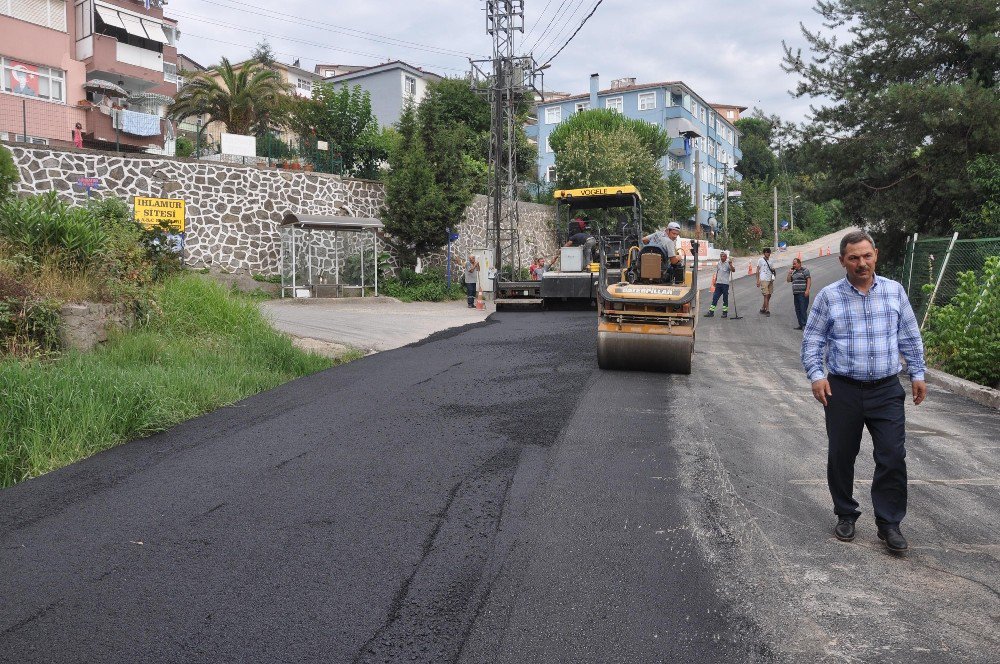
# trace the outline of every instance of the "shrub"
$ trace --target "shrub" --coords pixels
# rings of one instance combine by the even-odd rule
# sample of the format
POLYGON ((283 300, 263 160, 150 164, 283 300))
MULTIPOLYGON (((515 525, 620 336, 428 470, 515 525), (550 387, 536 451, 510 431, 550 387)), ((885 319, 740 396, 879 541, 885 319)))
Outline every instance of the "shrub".
POLYGON ((405 302, 422 301, 431 301, 435 302, 460 299, 465 296, 465 291, 460 282, 461 274, 453 275, 451 289, 448 289, 446 276, 442 270, 434 269, 418 274, 409 269, 402 269, 397 277, 388 279, 380 288, 380 292, 386 295, 397 298, 405 302))
POLYGON ((195 146, 191 139, 185 136, 178 136, 176 139, 176 147, 175 152, 177 157, 189 157, 193 156, 195 150, 195 146))
POLYGON ((102 225, 91 211, 85 208, 72 208, 59 200, 54 191, 43 195, 21 199, 12 199, 0 204, 0 237, 13 247, 35 256, 46 254, 57 254, 74 266, 81 267, 90 264, 103 250, 108 238, 102 225))
POLYGON ((38 299, 28 285, 8 274, 0 271, 0 355, 26 355, 57 350, 59 346, 58 325, 59 327, 58 306, 55 302, 38 299))
POLYGON ((981 282, 972 271, 960 272, 958 291, 948 304, 931 309, 924 336, 928 361, 955 375, 995 388, 1000 387, 1000 319, 996 315, 1000 308, 1000 257, 993 256, 986 259, 981 282))
POLYGON ((0 144, 0 203, 13 196, 13 187, 20 179, 18 170, 13 160, 11 152, 5 147, 0 144))
POLYGON ((805 244, 815 237, 801 229, 797 228, 795 229, 790 229, 779 232, 779 241, 783 241, 787 242, 788 246, 795 246, 805 244))

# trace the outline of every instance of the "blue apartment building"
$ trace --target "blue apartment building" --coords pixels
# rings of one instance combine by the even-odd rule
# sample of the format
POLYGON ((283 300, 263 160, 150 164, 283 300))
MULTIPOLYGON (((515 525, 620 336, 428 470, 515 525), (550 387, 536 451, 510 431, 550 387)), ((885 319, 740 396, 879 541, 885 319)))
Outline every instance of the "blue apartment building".
MULTIPOLYGON (((665 129, 672 140, 669 153, 660 163, 665 176, 675 170, 691 188, 692 202, 695 203, 695 173, 696 155, 700 165, 701 187, 698 220, 705 227, 721 206, 726 172, 730 178, 741 179, 735 168, 742 155, 739 146, 739 135, 733 123, 744 107, 714 105, 707 102, 681 81, 636 84, 634 79, 617 79, 610 89, 600 90, 598 75, 592 75, 590 93, 542 101, 537 104, 537 125, 528 131, 538 144, 538 174, 541 181, 555 183, 555 156, 547 139, 558 124, 575 113, 592 108, 602 108, 615 110, 631 118, 643 120, 665 129)), ((693 220, 677 220, 688 225, 693 229, 693 220)))

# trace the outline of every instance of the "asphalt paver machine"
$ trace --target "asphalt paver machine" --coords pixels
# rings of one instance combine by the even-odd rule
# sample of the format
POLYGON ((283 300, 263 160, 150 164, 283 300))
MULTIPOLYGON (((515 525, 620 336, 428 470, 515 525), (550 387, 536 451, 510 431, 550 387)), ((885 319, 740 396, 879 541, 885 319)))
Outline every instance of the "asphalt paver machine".
POLYGON ((634 370, 687 374, 691 372, 698 307, 697 271, 699 243, 693 241, 690 264, 685 259, 679 266, 671 266, 665 252, 655 243, 643 245, 642 197, 633 185, 575 190, 561 193, 573 201, 573 208, 600 211, 605 223, 598 223, 599 267, 597 287, 598 325, 598 364, 601 369, 634 370))

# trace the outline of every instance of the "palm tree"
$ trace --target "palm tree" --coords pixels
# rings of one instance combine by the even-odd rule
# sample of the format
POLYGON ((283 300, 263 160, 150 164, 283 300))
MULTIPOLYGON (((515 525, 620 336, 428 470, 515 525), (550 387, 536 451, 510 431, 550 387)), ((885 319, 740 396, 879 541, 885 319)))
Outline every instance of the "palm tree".
POLYGON ((171 116, 179 120, 194 116, 207 115, 209 120, 223 123, 229 133, 250 135, 264 117, 272 113, 278 108, 283 97, 291 91, 291 87, 283 82, 279 73, 255 61, 249 61, 235 69, 228 59, 222 58, 220 64, 213 69, 196 74, 181 88, 171 109, 171 116))

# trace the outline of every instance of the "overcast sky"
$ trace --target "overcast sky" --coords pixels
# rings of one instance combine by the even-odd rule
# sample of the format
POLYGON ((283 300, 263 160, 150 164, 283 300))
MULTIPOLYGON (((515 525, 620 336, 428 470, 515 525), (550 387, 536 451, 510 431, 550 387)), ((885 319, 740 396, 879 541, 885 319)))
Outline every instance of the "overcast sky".
MULTIPOLYGON (((545 89, 576 93, 587 92, 590 73, 600 73, 603 89, 616 77, 636 77, 639 83, 682 79, 707 101, 757 107, 796 122, 805 119, 810 101, 788 95, 796 80, 781 70, 781 40, 804 47, 799 21, 814 29, 821 23, 811 0, 769 0, 760 4, 733 0, 604 0, 588 23, 552 63, 545 76, 545 89)), ((182 37, 179 51, 208 67, 224 56, 236 61, 246 58, 254 44, 266 37, 282 63, 300 59, 303 67, 310 70, 319 63, 372 65, 397 58, 442 75, 459 76, 468 69, 467 56, 487 57, 491 50, 482 0, 433 0, 425 3, 408 0, 285 0, 276 3, 263 0, 170 0, 165 13, 179 21, 182 37)), ((531 50, 541 62, 552 55, 578 25, 597 0, 525 0, 525 33, 516 39, 518 54, 531 50)))

